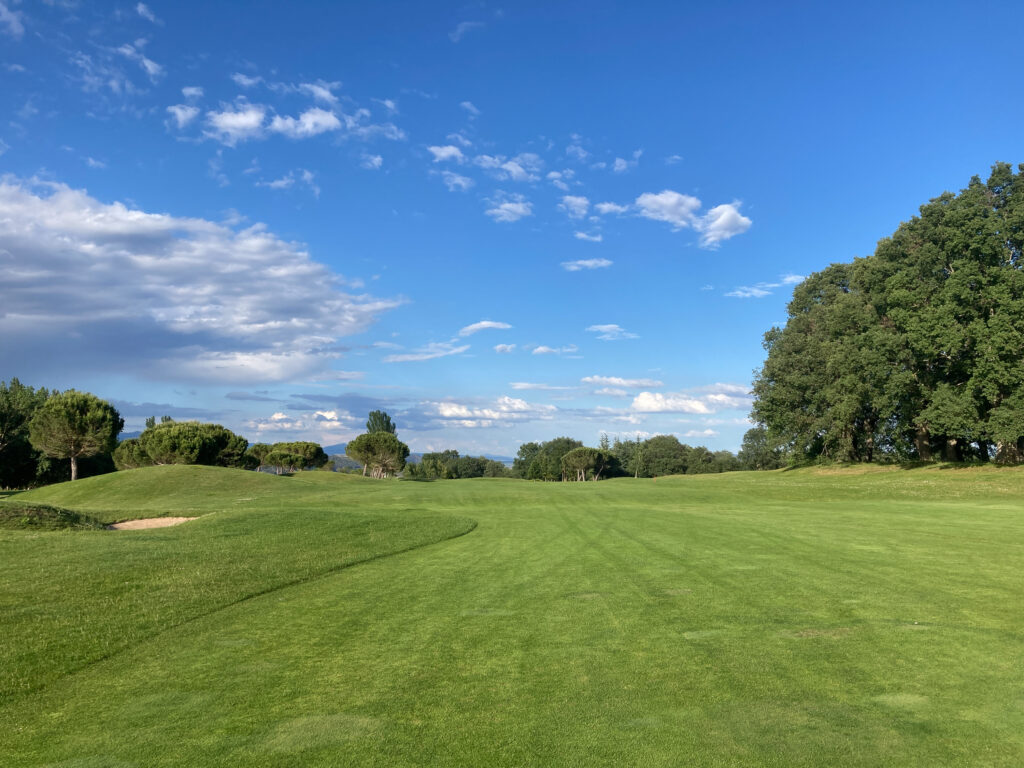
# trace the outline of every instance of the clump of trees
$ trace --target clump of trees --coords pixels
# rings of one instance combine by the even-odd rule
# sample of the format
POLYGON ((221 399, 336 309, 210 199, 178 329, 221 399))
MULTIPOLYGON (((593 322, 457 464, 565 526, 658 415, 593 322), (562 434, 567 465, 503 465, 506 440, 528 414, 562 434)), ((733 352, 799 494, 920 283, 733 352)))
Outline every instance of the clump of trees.
POLYGON ((617 476, 652 477, 675 474, 697 474, 733 471, 746 468, 735 455, 728 451, 713 452, 702 446, 693 447, 682 443, 673 435, 659 435, 643 440, 621 440, 617 437, 612 443, 603 435, 598 449, 585 447, 580 441, 564 437, 541 443, 531 442, 522 444, 513 465, 512 475, 527 479, 553 481, 593 480, 617 476))
POLYGON ((1024 458, 1024 167, 995 164, 986 183, 975 177, 959 194, 945 193, 920 208, 920 213, 879 243, 873 255, 834 265, 812 275, 795 288, 785 327, 768 330, 763 341, 768 357, 755 379, 753 418, 764 429, 768 445, 790 453, 797 460, 872 461, 883 457, 892 460, 990 460, 1018 464, 1024 458))
POLYGON ((396 427, 387 413, 383 411, 371 411, 367 423, 367 432, 355 438, 346 445, 346 455, 363 466, 363 476, 368 474, 377 479, 394 476, 403 470, 410 452, 409 447, 398 439, 396 427))
POLYGON ((178 422, 165 416, 158 424, 152 416, 147 420, 145 429, 138 438, 132 438, 122 441, 114 452, 114 462, 118 469, 131 469, 145 466, 179 464, 250 468, 251 463, 246 453, 249 441, 218 424, 190 421, 178 422))
POLYGON ((271 444, 255 444, 249 447, 247 452, 250 462, 257 471, 268 469, 276 473, 291 473, 303 469, 318 469, 327 465, 330 459, 319 444, 305 441, 281 442, 271 444))
POLYGON ((483 457, 461 456, 457 450, 446 450, 441 452, 424 453, 419 463, 407 465, 403 476, 415 479, 460 479, 484 477, 507 477, 511 474, 508 468, 501 462, 483 457))

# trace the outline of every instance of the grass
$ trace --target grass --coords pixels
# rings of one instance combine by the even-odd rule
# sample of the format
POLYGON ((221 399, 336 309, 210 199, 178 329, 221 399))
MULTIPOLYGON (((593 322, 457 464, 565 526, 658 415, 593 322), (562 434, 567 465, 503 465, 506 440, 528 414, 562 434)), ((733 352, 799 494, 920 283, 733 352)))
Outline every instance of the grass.
POLYGON ((0 609, 4 638, 0 668, 10 692, 0 711, 0 763, 6 766, 355 765, 1019 766, 1024 762, 1024 514, 1024 472, 1010 469, 810 470, 561 485, 492 480, 425 483, 377 482, 316 472, 281 478, 202 468, 155 468, 21 494, 17 501, 56 504, 108 521, 142 514, 204 516, 181 527, 131 533, 88 531, 0 531, 0 609), (38 643, 49 650, 35 657, 10 648, 38 643))

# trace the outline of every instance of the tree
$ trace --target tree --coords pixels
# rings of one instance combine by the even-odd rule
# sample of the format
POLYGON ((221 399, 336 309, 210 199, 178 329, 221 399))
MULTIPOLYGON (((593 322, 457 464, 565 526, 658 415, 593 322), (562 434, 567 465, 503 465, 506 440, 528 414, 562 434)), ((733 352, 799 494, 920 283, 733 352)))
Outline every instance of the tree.
POLYGON ((24 385, 16 378, 12 378, 9 384, 0 381, 0 487, 27 487, 37 478, 39 454, 33 449, 29 439, 29 423, 36 411, 51 394, 44 388, 37 389, 24 385))
POLYGON ((369 413, 367 424, 367 433, 386 432, 386 433, 397 434, 396 427, 389 416, 386 411, 378 410, 374 410, 369 413))
POLYGON ((738 459, 742 469, 751 470, 772 470, 781 468, 785 463, 784 453, 782 449, 771 442, 766 428, 762 426, 755 426, 746 432, 738 455, 738 459))
POLYGON ((346 455, 362 464, 364 477, 369 471, 373 478, 383 478, 392 476, 403 469, 409 453, 409 447, 400 441, 393 433, 385 431, 361 434, 346 445, 346 455))
POLYGON ((123 420, 115 408, 105 401, 92 394, 69 390, 52 396, 38 408, 29 423, 29 437, 33 447, 50 457, 70 460, 71 480, 76 480, 78 476, 78 458, 112 452, 116 446, 117 436, 123 428, 123 420))
POLYGON ((202 423, 196 421, 178 422, 166 420, 145 430, 139 437, 140 446, 155 465, 178 464, 219 466, 244 468, 250 464, 245 451, 248 446, 247 440, 218 424, 202 423))
POLYGON ((143 467, 152 466, 153 462, 142 446, 139 438, 130 438, 120 442, 113 453, 113 461, 117 470, 125 470, 143 467))
POLYGON ((1024 404, 1019 395, 1024 383, 1024 168, 996 163, 987 182, 975 177, 959 194, 944 193, 920 208, 919 215, 904 223, 869 256, 833 266, 811 276, 794 290, 785 327, 771 329, 765 336, 766 359, 754 382, 753 420, 766 428, 769 442, 802 459, 870 461, 880 455, 895 459, 968 459, 1018 461, 1024 458, 1024 404))

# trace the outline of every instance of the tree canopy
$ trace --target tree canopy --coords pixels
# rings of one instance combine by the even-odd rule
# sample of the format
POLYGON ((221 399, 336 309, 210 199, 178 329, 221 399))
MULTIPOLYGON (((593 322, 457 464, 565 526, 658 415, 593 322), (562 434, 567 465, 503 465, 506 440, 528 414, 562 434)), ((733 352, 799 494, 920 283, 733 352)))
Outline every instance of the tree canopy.
POLYGON ((1024 456, 1024 184, 1024 166, 996 164, 986 183, 975 177, 959 194, 944 193, 920 208, 920 213, 879 243, 873 255, 829 267, 812 275, 795 288, 785 327, 769 329, 763 342, 768 355, 754 382, 753 419, 765 428, 768 442, 801 459, 824 458, 845 461, 869 461, 882 455, 896 459, 974 459, 1019 462, 1024 456))
POLYGON ((393 434, 397 434, 396 426, 392 421, 386 411, 378 410, 374 410, 369 413, 367 424, 367 433, 384 432, 393 434))
POLYGON ((410 452, 408 446, 400 441, 391 431, 368 432, 358 436, 346 445, 346 455, 363 465, 363 474, 366 475, 368 471, 375 478, 382 478, 394 476, 404 468, 406 459, 410 452))
POLYGON ((220 425, 195 421, 178 422, 168 419, 149 426, 138 438, 140 448, 153 464, 195 464, 230 467, 244 467, 248 465, 246 454, 247 440, 220 425))
POLYGON ((70 460, 71 479, 76 480, 78 476, 78 459, 85 457, 112 452, 117 445, 117 435, 121 432, 124 422, 115 408, 107 402, 89 393, 68 390, 50 397, 36 409, 29 423, 29 438, 33 447, 49 457, 70 460))

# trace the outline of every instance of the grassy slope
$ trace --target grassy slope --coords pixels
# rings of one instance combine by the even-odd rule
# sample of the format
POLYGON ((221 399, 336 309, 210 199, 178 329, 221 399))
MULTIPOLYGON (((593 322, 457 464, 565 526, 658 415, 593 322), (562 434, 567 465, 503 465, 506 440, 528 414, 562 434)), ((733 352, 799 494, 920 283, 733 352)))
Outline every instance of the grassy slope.
POLYGON ((111 655, 168 628, 251 596, 326 573, 350 564, 461 534, 472 528, 472 520, 441 514, 409 514, 382 502, 367 511, 354 495, 340 496, 337 490, 353 483, 365 485, 361 498, 381 490, 360 479, 310 473, 288 478, 218 468, 169 466, 112 474, 19 494, 15 503, 50 502, 85 512, 106 522, 130 518, 171 515, 202 516, 179 527, 130 532, 0 532, 0 611, 3 641, 0 645, 0 701, 41 687, 100 658, 111 655))
MULTIPOLYGON (((481 524, 472 535, 374 562, 233 606, 82 671, 0 714, 0 764, 33 766, 77 758, 91 765, 527 765, 852 766, 1017 765, 1024 763, 1024 621, 1020 609, 1024 592, 1024 472, 996 469, 929 471, 799 472, 560 485, 489 481, 359 484, 330 481, 329 495, 343 505, 406 507, 476 517, 481 524)), ((81 534, 55 534, 76 542, 81 534)))

